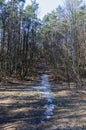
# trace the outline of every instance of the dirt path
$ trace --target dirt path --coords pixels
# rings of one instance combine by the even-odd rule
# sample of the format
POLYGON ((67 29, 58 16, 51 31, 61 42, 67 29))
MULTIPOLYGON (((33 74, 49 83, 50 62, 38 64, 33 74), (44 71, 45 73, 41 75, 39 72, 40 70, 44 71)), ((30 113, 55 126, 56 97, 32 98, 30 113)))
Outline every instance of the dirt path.
POLYGON ((48 120, 41 122, 39 121, 44 118, 44 113, 46 108, 44 108, 44 107, 46 100, 40 98, 40 94, 42 94, 41 92, 33 91, 29 91, 30 90, 36 85, 39 84, 40 80, 38 82, 32 81, 34 82, 26 81, 28 82, 13 81, 13 83, 9 83, 3 86, 4 85, 1 85, 0 94, 0 130, 86 130, 86 91, 85 87, 84 87, 80 89, 75 89, 73 85, 71 83, 71 88, 69 89, 67 85, 68 84, 59 84, 51 83, 51 88, 53 92, 55 95, 54 103, 56 105, 54 110, 53 111, 54 114, 48 120), (28 91, 29 92, 23 90, 28 89, 28 91))

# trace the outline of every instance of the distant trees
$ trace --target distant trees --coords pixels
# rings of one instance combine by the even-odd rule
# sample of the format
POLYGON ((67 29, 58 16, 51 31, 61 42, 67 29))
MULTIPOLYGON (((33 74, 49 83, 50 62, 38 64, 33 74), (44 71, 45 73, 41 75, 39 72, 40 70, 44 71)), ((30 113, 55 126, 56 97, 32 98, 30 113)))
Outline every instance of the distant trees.
POLYGON ((64 2, 64 6, 59 6, 54 10, 52 12, 45 15, 42 21, 37 17, 38 13, 38 5, 35 0, 32 0, 32 4, 25 7, 24 6, 25 1, 23 0, 0 0, 0 71, 2 75, 18 75, 22 77, 22 78, 32 73, 37 63, 37 58, 42 56, 45 57, 47 63, 49 63, 52 67, 57 78, 70 82, 71 80, 77 82, 80 86, 81 80, 81 79, 85 77, 86 71, 86 6, 84 2, 85 1, 75 0, 65 0, 64 2))
POLYGON ((35 55, 34 55, 36 51, 36 34, 39 23, 39 21, 37 17, 38 4, 34 1, 32 1, 32 5, 28 5, 24 10, 24 0, 15 0, 3 1, 1 0, 0 3, 0 41, 0 70, 2 74, 8 75, 17 74, 21 76, 21 77, 25 77, 29 72, 28 72, 34 61, 33 60, 35 55))
POLYGON ((81 80, 81 77, 84 76, 84 75, 86 71, 86 48, 85 50, 86 44, 86 23, 85 25, 86 19, 86 6, 83 1, 75 0, 69 0, 71 1, 65 0, 65 2, 64 7, 59 6, 56 10, 52 11, 51 13, 46 15, 43 20, 43 28, 41 29, 43 40, 44 53, 45 52, 47 52, 47 54, 44 54, 48 56, 47 60, 52 64, 55 70, 56 75, 58 76, 60 73, 61 78, 66 77, 65 80, 72 80, 80 84, 81 80), (45 40, 44 38, 45 36, 45 40))

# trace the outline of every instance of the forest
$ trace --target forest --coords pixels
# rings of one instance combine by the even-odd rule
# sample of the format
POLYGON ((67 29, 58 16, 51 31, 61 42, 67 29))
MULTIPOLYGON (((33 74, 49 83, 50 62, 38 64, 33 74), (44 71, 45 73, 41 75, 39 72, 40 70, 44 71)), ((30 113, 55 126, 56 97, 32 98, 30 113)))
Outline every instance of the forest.
POLYGON ((43 20, 38 19, 38 4, 34 0, 32 1, 32 5, 27 5, 25 9, 24 7, 25 1, 23 0, 12 0, 7 2, 1 0, 0 3, 0 57, 0 67, 1 77, 4 76, 18 75, 23 78, 31 73, 32 73, 33 68, 37 62, 38 57, 44 57, 49 64, 53 67, 55 74, 58 77, 62 80, 78 82, 80 83, 85 77, 86 73, 86 51, 85 46, 86 38, 86 6, 84 2, 83 1, 75 0, 69 0, 71 1, 66 0, 64 7, 59 6, 54 10, 50 13, 46 14, 43 19, 43 20))
POLYGON ((86 130, 86 93, 86 38, 86 0, 63 0, 63 5, 59 5, 57 8, 48 13, 41 19, 39 17, 39 5, 36 0, 31 0, 31 4, 25 6, 25 0, 0 0, 0 105, 0 130, 80 130, 86 130), (46 95, 46 92, 50 92, 46 95))

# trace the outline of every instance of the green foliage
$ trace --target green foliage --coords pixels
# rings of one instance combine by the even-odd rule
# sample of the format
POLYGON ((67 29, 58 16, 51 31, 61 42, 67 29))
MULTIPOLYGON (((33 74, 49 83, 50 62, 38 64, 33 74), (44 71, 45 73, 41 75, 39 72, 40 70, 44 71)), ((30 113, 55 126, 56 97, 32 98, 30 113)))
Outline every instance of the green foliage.
POLYGON ((24 6, 25 0, 10 0, 8 1, 4 0, 0 0, 0 54, 0 70, 4 73, 10 75, 15 73, 17 75, 21 75, 19 76, 24 77, 29 74, 32 73, 34 66, 36 66, 36 62, 37 58, 42 56, 46 59, 47 63, 51 65, 57 75, 62 75, 63 79, 69 78, 68 79, 68 80, 73 79, 79 80, 81 75, 83 75, 85 69, 86 59, 86 50, 84 49, 86 46, 86 41, 85 39, 86 35, 85 31, 86 25, 85 26, 86 20, 86 5, 82 2, 84 1, 76 0, 65 0, 65 4, 63 6, 59 6, 54 10, 52 12, 45 15, 42 21, 38 18, 38 12, 39 6, 36 0, 32 0, 32 5, 27 5, 24 9, 24 6))

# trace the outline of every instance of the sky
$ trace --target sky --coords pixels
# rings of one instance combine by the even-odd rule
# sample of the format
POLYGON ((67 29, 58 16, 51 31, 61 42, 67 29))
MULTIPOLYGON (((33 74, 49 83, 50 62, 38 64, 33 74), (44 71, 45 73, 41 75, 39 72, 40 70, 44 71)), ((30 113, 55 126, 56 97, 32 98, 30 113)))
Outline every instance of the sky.
MULTIPOLYGON (((38 4, 39 2, 39 17, 42 19, 44 15, 50 12, 56 8, 58 7, 58 6, 61 2, 61 0, 36 0, 37 2, 38 4)), ((31 3, 30 0, 26 0, 26 5, 31 3)))

